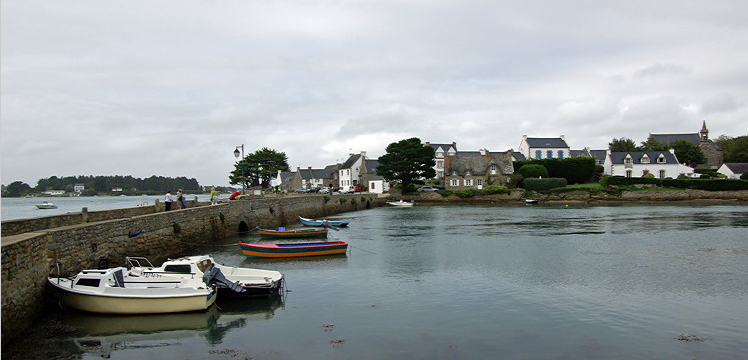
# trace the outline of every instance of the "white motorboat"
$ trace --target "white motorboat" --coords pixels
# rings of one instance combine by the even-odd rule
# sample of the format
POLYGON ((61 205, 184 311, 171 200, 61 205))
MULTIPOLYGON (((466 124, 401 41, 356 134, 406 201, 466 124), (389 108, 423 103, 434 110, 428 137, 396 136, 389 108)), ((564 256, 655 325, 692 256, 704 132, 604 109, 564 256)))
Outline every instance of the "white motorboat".
POLYGON ((209 255, 198 255, 196 256, 188 256, 176 259, 168 259, 159 267, 153 266, 149 260, 143 257, 127 257, 126 261, 130 269, 128 275, 138 277, 146 277, 156 276, 182 278, 200 278, 210 271, 211 266, 222 274, 224 278, 216 277, 215 283, 222 297, 235 295, 248 296, 267 296, 275 294, 281 294, 284 281, 284 275, 277 271, 225 266, 219 264, 209 255))
POLYGON ((158 314, 207 310, 215 301, 217 296, 216 288, 205 283, 202 278, 189 279, 161 276, 151 276, 147 278, 129 276, 125 267, 116 268, 83 270, 71 278, 57 277, 51 277, 47 280, 55 289, 62 305, 75 309, 94 313, 113 314, 158 314))
POLYGON ((525 204, 530 205, 534 205, 538 204, 538 200, 536 199, 526 199, 525 202, 525 204))
POLYGON ((411 207, 417 204, 413 201, 412 200, 409 202, 404 201, 401 199, 402 200, 394 201, 389 201, 386 203, 393 206, 402 207, 411 207))
POLYGON ((34 205, 39 209, 54 209, 58 208, 58 206, 50 202, 46 201, 42 202, 44 203, 34 205))

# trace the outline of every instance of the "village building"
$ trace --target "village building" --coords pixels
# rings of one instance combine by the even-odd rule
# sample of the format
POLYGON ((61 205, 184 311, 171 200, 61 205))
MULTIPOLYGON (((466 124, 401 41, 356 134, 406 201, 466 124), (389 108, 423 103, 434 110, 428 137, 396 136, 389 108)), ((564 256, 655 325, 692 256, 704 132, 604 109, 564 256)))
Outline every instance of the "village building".
POLYGON ((570 148, 565 140, 564 134, 557 138, 531 138, 524 134, 518 150, 527 159, 550 159, 552 158, 561 159, 570 157, 570 148))
POLYGON ((717 172, 726 176, 730 179, 740 179, 742 175, 748 171, 748 163, 724 163, 717 171, 717 172))
POLYGON ((660 179, 671 178, 677 178, 680 174, 689 175, 693 175, 693 169, 679 163, 673 149, 667 151, 637 152, 614 152, 608 151, 606 160, 604 166, 604 174, 614 176, 637 177, 642 177, 651 174, 660 179))
POLYGON ((697 133, 675 134, 649 134, 649 137, 660 143, 667 145, 679 140, 683 140, 698 146, 703 154, 706 161, 704 164, 699 164, 696 168, 717 169, 722 165, 724 160, 723 155, 723 150, 715 143, 709 139, 709 133, 704 119, 701 130, 697 133))
POLYGON ((366 185, 366 182, 364 178, 366 174, 366 166, 365 168, 366 153, 364 150, 359 154, 350 154, 348 159, 338 167, 337 171, 340 191, 343 192, 351 191, 358 185, 366 185))
POLYGON ((309 189, 329 186, 334 183, 336 170, 332 169, 313 169, 309 167, 306 169, 301 169, 297 167, 297 170, 292 178, 290 178, 288 185, 292 190, 301 189, 309 189))
POLYGON ((514 173, 513 168, 511 152, 497 153, 490 153, 486 148, 476 152, 466 152, 461 154, 445 156, 445 188, 451 190, 482 189, 489 185, 504 185, 508 182, 509 176, 514 173))

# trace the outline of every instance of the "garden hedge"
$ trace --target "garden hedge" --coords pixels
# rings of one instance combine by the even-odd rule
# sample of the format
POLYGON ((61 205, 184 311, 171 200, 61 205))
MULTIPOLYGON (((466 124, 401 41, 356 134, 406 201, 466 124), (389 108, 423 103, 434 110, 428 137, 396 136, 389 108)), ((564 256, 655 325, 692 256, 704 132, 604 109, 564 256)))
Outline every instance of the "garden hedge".
POLYGON ((523 180, 523 187, 527 190, 533 190, 535 191, 546 190, 554 188, 565 187, 567 184, 567 180, 564 178, 527 178, 523 180))
POLYGON ((542 165, 547 169, 549 178, 565 178, 568 184, 581 183, 589 181, 594 175, 596 163, 594 158, 583 158, 552 159, 538 159, 519 161, 513 162, 514 170, 516 174, 523 165, 542 165))

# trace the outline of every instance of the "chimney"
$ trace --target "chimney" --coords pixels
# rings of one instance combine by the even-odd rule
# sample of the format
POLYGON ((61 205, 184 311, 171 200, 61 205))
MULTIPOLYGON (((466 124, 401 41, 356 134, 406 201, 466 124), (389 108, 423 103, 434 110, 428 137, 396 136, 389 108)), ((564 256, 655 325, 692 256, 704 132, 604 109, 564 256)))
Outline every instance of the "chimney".
POLYGON ((565 141, 565 135, 561 134, 563 135, 560 135, 560 138, 565 141))
POLYGON ((361 156, 364 158, 366 158, 366 151, 361 151, 361 156))
POLYGON ((308 170, 310 170, 311 172, 312 168, 311 165, 310 167, 309 165, 308 170))
POLYGON ((488 151, 487 149, 483 148, 484 149, 480 149, 480 154, 482 155, 486 155, 488 151))
POLYGON ((430 142, 424 142, 424 146, 430 146, 431 145, 430 142))
POLYGON ((456 151, 457 149, 457 147, 456 142, 454 142, 453 141, 452 146, 456 151))
POLYGON ((523 140, 527 140, 528 136, 527 135, 523 135, 523 140))

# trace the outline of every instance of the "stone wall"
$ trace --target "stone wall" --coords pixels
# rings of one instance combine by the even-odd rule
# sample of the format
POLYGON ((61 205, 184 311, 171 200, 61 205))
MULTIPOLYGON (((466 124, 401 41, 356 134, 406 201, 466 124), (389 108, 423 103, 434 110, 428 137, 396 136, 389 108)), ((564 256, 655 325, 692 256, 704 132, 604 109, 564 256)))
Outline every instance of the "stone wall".
MULTIPOLYGON (((211 206, 202 206, 179 210, 134 216, 126 211, 121 212, 127 216, 123 218, 66 225, 8 236, 2 235, 2 343, 5 344, 23 331, 54 299, 46 282, 50 271, 57 262, 61 262, 63 270, 72 271, 96 267, 101 258, 109 258, 109 265, 123 265, 126 256, 144 256, 156 261, 175 255, 197 245, 210 243, 257 227, 273 227, 298 224, 297 216, 320 217, 382 205, 384 201, 371 194, 326 196, 318 195, 267 198, 261 197, 227 202, 211 206)), ((61 219, 48 219, 50 224, 63 224, 68 216, 63 215, 61 219)))

